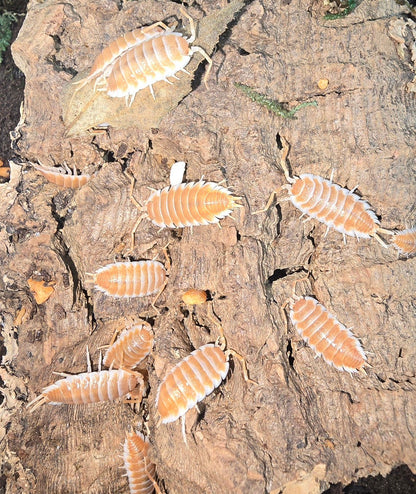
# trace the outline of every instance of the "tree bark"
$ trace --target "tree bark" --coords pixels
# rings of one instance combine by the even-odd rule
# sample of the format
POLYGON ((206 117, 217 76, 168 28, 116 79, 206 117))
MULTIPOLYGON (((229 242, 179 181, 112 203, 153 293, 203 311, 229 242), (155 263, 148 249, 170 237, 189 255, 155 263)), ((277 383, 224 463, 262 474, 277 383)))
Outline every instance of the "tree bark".
MULTIPOLYGON (((147 429, 162 491, 173 493, 266 493, 321 492, 331 483, 346 483, 364 476, 388 473, 393 467, 405 463, 416 473, 415 434, 415 390, 416 258, 400 257, 392 247, 385 249, 373 239, 343 241, 342 235, 313 220, 303 223, 291 202, 276 203, 266 212, 253 216, 286 181, 280 166, 282 137, 290 143, 289 163, 293 174, 314 173, 348 188, 355 188, 372 205, 384 228, 402 228, 415 224, 416 167, 414 157, 415 108, 413 86, 416 30, 407 8, 392 1, 363 1, 351 15, 334 21, 324 20, 325 8, 321 2, 255 0, 238 7, 227 29, 219 28, 208 89, 200 81, 203 69, 194 66, 193 90, 151 130, 133 126, 68 137, 63 118, 68 100, 64 96, 75 74, 89 69, 100 50, 119 35, 143 25, 182 18, 178 3, 162 1, 30 1, 27 16, 13 50, 14 58, 26 77, 24 111, 13 141, 22 163, 12 165, 11 183, 0 186, 2 210, 0 214, 1 304, 4 349, 0 373, 3 396, 0 433, 6 493, 128 493, 127 479, 122 476, 121 444, 129 428, 147 429), (85 406, 45 405, 31 413, 24 406, 57 378, 52 372, 85 373, 87 346, 97 367, 99 348, 109 342, 115 329, 140 316, 153 323, 155 347, 145 366, 149 389, 140 407, 117 402, 85 406), (130 233, 140 213, 131 201, 129 172, 136 177, 135 197, 144 205, 151 187, 159 190, 169 184, 169 166, 176 161, 187 162, 186 181, 225 181, 244 206, 217 225, 161 231, 145 217, 137 229, 135 249, 129 253, 130 233), (245 382, 239 361, 233 359, 229 376, 207 399, 186 414, 187 445, 183 442, 180 421, 157 427, 155 400, 159 384, 170 368, 197 347, 217 339, 219 330, 210 317, 211 309, 221 322, 229 347, 243 356, 254 384, 245 382), (312 295, 359 337, 371 365, 363 375, 338 371, 313 353, 282 315, 282 306, 293 293, 293 282, 308 275, 308 280, 296 286, 297 295, 312 295), (163 259, 162 249, 167 245, 171 264, 168 285, 152 309, 150 299, 113 299, 94 289, 90 274, 115 260, 163 259), (94 176, 81 190, 57 189, 30 166, 28 161, 67 165, 94 176), (285 119, 252 101, 233 84, 242 83, 290 107, 315 100, 319 105, 301 109, 294 119, 285 119), (181 301, 182 293, 192 287, 209 291, 211 302, 190 308, 181 301), (54 287, 52 297, 38 305, 26 280, 35 279, 54 287), (318 81, 328 79, 328 86, 320 90, 318 81)), ((197 22, 223 8, 225 1, 190 2, 186 10, 197 22)), ((155 83, 156 98, 163 93, 165 82, 155 83)), ((140 105, 124 111, 140 113, 140 105)), ((180 80, 189 82, 189 75, 180 73, 180 80)))

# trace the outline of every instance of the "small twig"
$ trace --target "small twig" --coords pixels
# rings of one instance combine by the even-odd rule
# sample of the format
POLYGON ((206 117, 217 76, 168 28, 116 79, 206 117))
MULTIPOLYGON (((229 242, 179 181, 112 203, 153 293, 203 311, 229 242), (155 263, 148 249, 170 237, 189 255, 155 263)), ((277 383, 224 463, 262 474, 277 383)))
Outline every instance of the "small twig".
POLYGON ((317 101, 304 102, 298 105, 294 108, 290 110, 285 109, 282 104, 270 98, 263 94, 259 93, 249 86, 239 83, 235 83, 235 86, 241 90, 253 101, 265 107, 274 113, 284 118, 292 119, 297 118, 293 115, 301 109, 307 106, 318 106, 317 101))

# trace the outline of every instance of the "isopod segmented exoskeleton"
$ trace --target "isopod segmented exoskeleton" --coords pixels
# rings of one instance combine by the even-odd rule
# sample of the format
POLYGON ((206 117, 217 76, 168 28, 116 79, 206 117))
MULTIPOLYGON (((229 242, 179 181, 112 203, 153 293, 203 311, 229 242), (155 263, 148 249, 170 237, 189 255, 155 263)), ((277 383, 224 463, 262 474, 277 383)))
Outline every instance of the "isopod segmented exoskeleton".
POLYGON ((398 253, 407 256, 413 256, 416 252, 416 227, 407 229, 393 232, 393 236, 391 242, 394 247, 400 252, 398 253))
POLYGON ((123 454, 124 466, 126 470, 129 483, 130 494, 151 494, 155 489, 158 494, 161 492, 155 480, 155 465, 148 459, 150 445, 149 441, 140 433, 132 432, 128 434, 124 443, 123 454))
POLYGON ((339 370, 344 370, 351 373, 362 369, 366 362, 366 356, 358 339, 346 327, 336 320, 334 316, 329 313, 326 308, 311 297, 296 298, 296 300, 292 301, 290 308, 290 317, 293 325, 301 336, 316 353, 318 356, 322 356, 326 362, 339 370))
POLYGON ((46 402, 53 405, 62 404, 86 404, 104 401, 113 401, 123 397, 132 392, 139 384, 140 388, 140 397, 144 384, 143 377, 140 373, 129 370, 99 370, 101 371, 81 373, 74 375, 62 374, 66 377, 43 389, 41 394, 27 405, 27 407, 32 407, 32 411, 46 402))
POLYGON ((124 262, 118 262, 107 265, 97 270, 93 276, 95 288, 103 292, 107 295, 120 298, 137 297, 142 297, 154 294, 160 294, 167 282, 166 273, 166 269, 161 262, 154 260, 142 260, 144 261, 124 262))
POLYGON ((91 177, 89 174, 82 174, 78 175, 75 167, 74 166, 73 173, 65 163, 63 167, 48 167, 39 164, 31 163, 32 166, 38 171, 50 182, 60 187, 66 188, 79 189, 89 181, 91 177))
MULTIPOLYGON (((331 227, 343 234, 345 241, 345 235, 366 238, 375 237, 385 248, 386 245, 377 232, 389 233, 380 226, 380 222, 370 205, 351 190, 341 187, 330 180, 311 174, 302 174, 298 177, 291 178, 285 162, 289 147, 287 142, 282 138, 284 146, 281 164, 286 178, 289 184, 282 187, 288 189, 289 199, 303 214, 316 219, 327 226, 327 232, 331 227)), ((273 192, 265 209, 260 211, 267 210, 273 199, 275 192, 273 192)))
MULTIPOLYGON (((132 245, 134 245, 134 236, 138 226, 144 217, 148 217, 154 224, 162 228, 177 228, 190 227, 217 223, 222 219, 231 214, 234 209, 242 206, 236 202, 241 198, 233 195, 230 190, 216 183, 202 180, 197 182, 181 183, 183 172, 182 162, 177 162, 172 167, 179 165, 182 172, 177 176, 173 172, 170 177, 175 176, 175 182, 171 182, 171 185, 159 190, 154 189, 143 208, 135 199, 132 192, 131 198, 138 209, 144 212, 139 218, 132 232, 132 245)), ((134 187, 134 177, 132 177, 132 191, 134 187)))
MULTIPOLYGON (((156 405, 159 417, 159 423, 170 423, 181 417, 184 419, 186 412, 207 396, 218 387, 228 374, 229 366, 229 356, 232 355, 238 358, 242 363, 245 380, 252 382, 248 377, 243 357, 233 350, 226 348, 226 341, 220 326, 221 335, 215 344, 211 343, 202 346, 183 359, 169 371, 162 381, 158 389, 156 399, 156 405)), ((185 442, 184 425, 183 421, 183 433, 185 442)))
POLYGON ((117 340, 108 347, 103 359, 103 363, 106 367, 130 369, 135 367, 149 354, 152 349, 153 343, 153 333, 148 322, 141 324, 137 324, 123 331, 117 340))
POLYGON ((152 85, 160 81, 171 82, 167 79, 174 76, 179 71, 186 72, 185 67, 189 62, 193 54, 197 52, 201 53, 208 62, 210 68, 213 62, 203 49, 197 46, 190 46, 195 39, 195 30, 192 19, 182 11, 190 19, 191 27, 191 37, 187 39, 180 33, 174 31, 161 22, 135 30, 122 36, 115 40, 99 54, 95 61, 88 77, 76 83, 81 85, 79 89, 89 82, 95 79, 94 89, 105 92, 109 97, 125 97, 127 103, 131 105, 137 92, 142 89, 148 87, 154 97, 152 85))

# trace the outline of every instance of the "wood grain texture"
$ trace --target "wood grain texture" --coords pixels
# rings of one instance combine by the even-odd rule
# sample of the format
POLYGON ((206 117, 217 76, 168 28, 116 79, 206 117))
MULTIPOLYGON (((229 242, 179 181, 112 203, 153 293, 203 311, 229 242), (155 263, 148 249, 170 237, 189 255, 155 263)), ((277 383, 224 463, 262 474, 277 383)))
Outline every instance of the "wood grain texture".
MULTIPOLYGON (((46 164, 65 162, 81 171, 89 164, 95 176, 80 190, 53 191, 33 170, 13 166, 11 183, 0 188, 1 213, 0 258, 4 271, 0 281, 5 354, 0 374, 4 382, 4 412, 0 419, 0 448, 13 467, 6 475, 8 493, 126 492, 128 482, 119 474, 121 443, 128 427, 148 418, 153 463, 168 492, 186 494, 234 492, 256 494, 278 491, 325 464, 322 489, 330 483, 345 483, 369 475, 386 474, 396 465, 406 463, 416 473, 415 414, 415 258, 399 259, 395 248, 384 249, 372 239, 343 238, 316 222, 299 222, 299 211, 286 201, 257 216, 249 214, 262 208, 273 190, 287 183, 279 166, 281 135, 290 143, 289 163, 292 175, 307 173, 329 178, 334 168, 334 181, 343 187, 354 188, 370 203, 385 228, 397 229, 414 224, 416 183, 413 135, 416 124, 412 97, 405 91, 415 74, 405 60, 412 59, 409 45, 400 43, 406 59, 398 56, 398 42, 390 36, 391 26, 407 12, 393 0, 362 2, 350 16, 336 21, 324 21, 322 2, 254 0, 235 19, 214 54, 209 90, 195 81, 193 91, 153 129, 112 128, 106 133, 65 139, 59 103, 63 88, 78 71, 88 67, 101 47, 122 33, 178 13, 178 3, 147 0, 140 2, 53 2, 31 3, 29 13, 13 51, 26 76, 25 116, 16 145, 23 161, 36 158, 46 164), (160 314, 150 313, 155 334, 154 353, 147 363, 149 389, 140 411, 119 403, 94 405, 94 409, 43 407, 29 416, 23 407, 51 379, 52 371, 84 373, 86 345, 97 363, 99 346, 107 344, 117 324, 148 309, 142 300, 115 301, 91 290, 87 273, 116 260, 154 258, 168 242, 172 266, 167 287, 157 303, 160 314), (212 306, 224 329, 228 345, 246 358, 248 369, 257 386, 245 384, 238 362, 231 362, 231 377, 201 403, 201 415, 194 408, 186 413, 188 447, 184 446, 179 422, 156 428, 155 397, 165 373, 194 349, 216 340, 219 331, 210 319, 208 305, 185 308, 179 297, 191 286, 210 291, 212 306), (242 198, 243 207, 217 225, 181 231, 158 231, 150 221, 142 221, 136 234, 137 245, 133 253, 126 251, 131 230, 140 213, 130 201, 127 168, 136 176, 135 196, 144 205, 150 188, 165 188, 171 162, 187 161, 186 181, 226 181, 242 198), (298 296, 313 296, 361 338, 371 366, 366 375, 351 376, 329 366, 299 342, 282 317, 280 307, 293 294, 293 282, 310 272, 311 277, 297 288, 298 296), (319 106, 303 108, 294 120, 284 120, 256 104, 233 86, 237 81, 290 106, 315 99, 319 106), (54 296, 38 307, 25 282, 36 274, 45 281, 56 280, 54 296), (329 81, 326 90, 317 86, 321 78, 329 81)), ((201 1, 200 6, 208 15, 223 6, 223 1, 201 1)), ((188 12, 198 20, 203 11, 191 6, 188 12)))

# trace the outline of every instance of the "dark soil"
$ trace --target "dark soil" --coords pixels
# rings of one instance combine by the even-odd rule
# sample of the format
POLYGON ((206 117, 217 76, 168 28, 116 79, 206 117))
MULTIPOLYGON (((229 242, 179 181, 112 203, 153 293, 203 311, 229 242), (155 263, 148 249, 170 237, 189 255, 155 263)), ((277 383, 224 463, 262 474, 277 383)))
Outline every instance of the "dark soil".
POLYGON ((402 465, 392 470, 390 474, 386 477, 380 475, 376 476, 371 476, 364 478, 358 480, 345 487, 340 484, 331 485, 330 489, 329 489, 322 494, 414 494, 416 491, 416 477, 406 465, 402 465))
MULTIPOLYGON (((24 75, 15 65, 12 58, 10 46, 4 54, 3 61, 0 66, 0 159, 5 163, 14 156, 11 148, 10 137, 9 133, 15 128, 20 118, 20 106, 23 99, 23 94, 25 83, 24 75)), ((26 13, 27 0, 17 0, 13 1, 7 0, 0 1, 0 15, 4 12, 10 12, 16 15, 17 21, 12 25, 13 35, 12 42, 16 38, 24 19, 24 15, 18 15, 26 13)))

